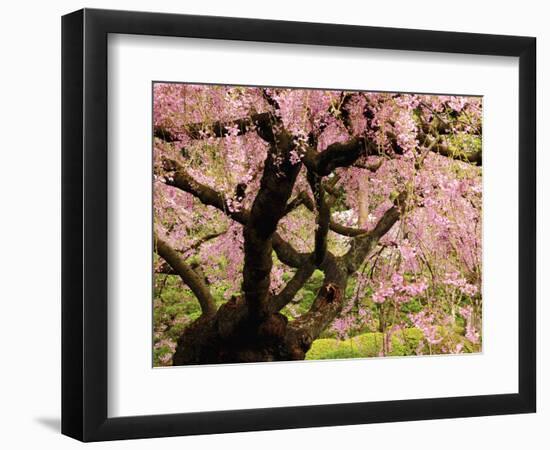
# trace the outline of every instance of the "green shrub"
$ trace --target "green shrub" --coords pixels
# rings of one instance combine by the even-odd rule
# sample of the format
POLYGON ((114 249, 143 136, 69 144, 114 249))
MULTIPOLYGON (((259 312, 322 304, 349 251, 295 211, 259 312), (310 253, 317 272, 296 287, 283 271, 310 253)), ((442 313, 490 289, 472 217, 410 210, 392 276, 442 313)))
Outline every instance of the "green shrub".
MULTIPOLYGON (((313 343, 311 348, 306 355, 306 360, 340 359, 349 358, 362 358, 379 356, 382 349, 383 341, 383 334, 379 332, 365 333, 343 341, 329 338, 318 339, 313 343)), ((421 331, 415 328, 410 328, 398 332, 392 335, 392 350, 388 356, 403 356, 414 355, 419 343, 423 336, 421 331)))

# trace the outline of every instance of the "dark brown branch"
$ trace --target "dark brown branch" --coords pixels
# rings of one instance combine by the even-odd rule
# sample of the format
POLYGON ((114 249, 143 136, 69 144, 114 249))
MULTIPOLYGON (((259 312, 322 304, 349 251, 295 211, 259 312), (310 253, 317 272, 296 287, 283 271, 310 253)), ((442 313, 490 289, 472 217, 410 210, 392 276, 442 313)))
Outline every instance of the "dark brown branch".
MULTIPOLYGON (((422 121, 423 128, 425 132, 428 132, 427 129, 430 128, 435 131, 439 134, 448 134, 452 132, 452 128, 451 123, 444 118, 442 114, 432 108, 431 106, 424 102, 420 102, 420 107, 428 109, 435 119, 428 123, 429 122, 422 121)), ((452 110, 450 114, 452 118, 451 121, 457 118, 459 113, 450 106, 449 102, 445 102, 446 107, 452 110)), ((480 123, 476 128, 476 134, 482 135, 482 126, 480 123)), ((466 122, 462 120, 457 120, 457 123, 465 124, 471 127, 474 125, 470 122, 466 122)))
MULTIPOLYGON (((312 199, 308 195, 308 194, 302 191, 290 202, 287 205, 285 214, 288 214, 302 205, 312 212, 315 212, 315 207, 312 199)), ((349 237, 354 237, 363 235, 367 232, 367 230, 344 226, 335 221, 329 216, 329 229, 338 234, 349 237)), ((331 189, 330 186, 324 185, 324 189, 329 193, 331 189)), ((288 263, 295 268, 296 266, 288 263)))
POLYGON ((348 237, 355 237, 364 235, 368 232, 364 229, 349 227, 340 224, 332 220, 330 222, 330 230, 338 234, 348 237))
POLYGON ((306 353, 310 348, 313 341, 318 338, 321 333, 337 316, 341 312, 344 302, 347 279, 348 274, 341 259, 335 257, 329 251, 320 269, 325 273, 324 282, 310 308, 309 311, 289 323, 287 329, 286 342, 290 352, 289 359, 303 359, 306 353))
POLYGON ((341 97, 340 107, 339 112, 340 110, 340 116, 343 124, 350 135, 353 135, 353 126, 352 126, 350 113, 348 108, 349 104, 353 97, 352 93, 346 93, 342 92, 341 97))
POLYGON ((308 203, 312 205, 312 201, 311 200, 308 196, 306 192, 302 191, 300 192, 299 192, 297 196, 287 204, 285 212, 285 216, 289 214, 300 206, 305 204, 308 203))
POLYGON ((451 125, 441 117, 441 115, 432 109, 429 105, 422 103, 422 106, 430 110, 434 117, 432 121, 428 122, 421 119, 420 129, 422 130, 418 133, 418 141, 423 142, 430 141, 434 144, 434 139, 437 141, 435 145, 430 145, 430 151, 437 153, 443 156, 480 166, 482 165, 482 149, 474 152, 455 151, 451 150, 443 138, 452 132, 451 125))
MULTIPOLYGON (((338 234, 349 237, 355 237, 363 235, 367 233, 367 231, 363 229, 354 228, 345 226, 340 224, 332 219, 329 214, 329 222, 328 226, 330 230, 338 234)), ((315 207, 313 202, 311 198, 305 193, 301 193, 300 198, 298 203, 298 198, 299 197, 295 198, 296 204, 303 205, 309 210, 314 213, 315 207)), ((326 185, 324 188, 328 190, 326 185)))
POLYGON ((273 143, 274 139, 272 128, 273 115, 267 111, 262 113, 254 113, 248 117, 227 121, 218 121, 211 123, 200 123, 190 124, 185 127, 187 134, 193 139, 203 139, 211 136, 218 137, 225 137, 230 135, 230 130, 237 128, 237 135, 241 135, 253 130, 257 131, 260 137, 270 143, 273 143))
POLYGON ((156 235, 156 251, 172 268, 180 277, 185 284, 189 287, 196 297, 200 304, 203 316, 212 316, 216 311, 215 302, 209 290, 200 277, 183 259, 178 252, 171 247, 166 241, 156 235))
POLYGON ((259 190, 252 205, 247 223, 244 228, 244 249, 243 290, 246 301, 252 313, 261 309, 266 302, 268 298, 272 265, 273 237, 280 219, 284 216, 288 200, 292 192, 296 179, 301 167, 301 163, 293 164, 290 160, 290 152, 293 148, 292 136, 283 130, 276 137, 277 146, 273 145, 268 153, 265 163, 259 190))
POLYGON ((350 248, 344 257, 347 267, 349 273, 356 272, 378 243, 381 238, 388 232, 399 219, 405 207, 405 203, 406 195, 402 192, 394 202, 394 205, 385 212, 378 222, 373 230, 361 236, 355 238, 352 242, 350 248))
POLYGON ((280 108, 279 104, 273 97, 273 96, 268 93, 266 88, 263 88, 262 91, 262 95, 263 97, 270 106, 277 110, 280 108))
POLYGON ((161 127, 156 126, 155 128, 154 126, 154 137, 158 138, 166 142, 170 143, 175 141, 178 139, 171 132, 161 127))
MULTIPOLYGON (((223 195, 210 187, 200 183, 190 176, 180 164, 173 160, 165 159, 165 169, 174 172, 174 176, 165 182, 170 185, 178 188, 193 195, 200 200, 203 204, 215 207, 234 220, 243 225, 247 224, 250 213, 246 210, 243 210, 231 212, 226 206, 225 200, 223 195)), ((286 241, 277 233, 274 233, 272 242, 273 248, 281 262, 291 267, 300 267, 305 260, 306 255, 298 252, 286 241)))
POLYGON ((239 211, 230 211, 227 207, 225 197, 220 193, 214 189, 197 181, 191 176, 187 172, 179 163, 174 160, 166 159, 163 161, 165 170, 173 174, 166 177, 166 184, 175 187, 191 194, 197 198, 204 204, 208 206, 212 206, 222 211, 230 217, 241 224, 245 224, 248 218, 248 214, 245 210, 239 211))
POLYGON ((211 233, 202 237, 189 246, 185 248, 180 250, 180 251, 183 255, 192 250, 196 250, 200 247, 205 243, 217 238, 218 237, 226 233, 228 229, 218 232, 211 233))
MULTIPOLYGON (((441 136, 447 135, 452 132, 451 124, 447 121, 438 113, 425 104, 421 105, 428 108, 434 114, 434 118, 431 122, 422 121, 420 125, 421 129, 416 137, 421 142, 425 141, 427 136, 431 136, 437 139, 441 136)), ((470 152, 457 152, 449 149, 448 145, 442 140, 437 145, 432 146, 430 150, 443 156, 480 166, 482 165, 482 151, 470 152)), ((346 129, 352 135, 353 131, 347 106, 353 97, 351 93, 342 93, 338 117, 346 129)), ((386 133, 395 154, 402 154, 403 150, 397 143, 397 139, 394 133, 387 131, 386 133)), ((350 151, 344 158, 341 154, 337 154, 336 161, 337 167, 345 167, 350 165, 345 157, 354 158, 354 151, 350 151)), ((377 150, 372 143, 367 142, 368 150, 367 154, 376 154, 377 150)), ((367 119, 367 123, 371 123, 370 111, 367 107, 364 115, 367 119)), ((336 156, 328 154, 325 156, 330 160, 336 156)), ((335 153, 346 153, 345 151, 335 153)), ((374 171, 379 168, 375 166, 374 171)), ((319 170, 323 170, 321 166, 319 170)), ((330 166, 326 168, 329 170, 330 166)))
POLYGON ((363 138, 354 137, 347 141, 342 143, 335 143, 330 145, 323 151, 318 153, 312 148, 308 148, 305 154, 303 161, 310 171, 320 176, 327 176, 334 170, 339 167, 347 167, 353 164, 362 156, 366 156, 370 154, 374 154, 375 149, 372 143, 363 138))
POLYGON ((267 306, 268 312, 271 314, 280 311, 285 306, 293 300, 297 293, 304 285, 312 275, 315 269, 313 262, 309 260, 300 267, 282 290, 276 295, 271 298, 267 306))
POLYGON ((431 151, 440 155, 464 162, 473 164, 477 166, 482 166, 482 152, 481 150, 474 152, 459 152, 451 150, 445 142, 439 142, 438 144, 432 147, 431 151))
POLYGON ((276 232, 273 236, 272 242, 273 248, 279 260, 286 265, 290 267, 297 268, 301 267, 307 260, 309 255, 305 253, 301 253, 296 250, 292 245, 285 240, 276 232))
POLYGON ((307 177, 315 198, 316 214, 315 242, 314 249, 314 261, 316 266, 319 267, 322 263, 325 257, 327 250, 327 239, 330 221, 330 206, 325 197, 325 193, 321 177, 308 170, 307 177))

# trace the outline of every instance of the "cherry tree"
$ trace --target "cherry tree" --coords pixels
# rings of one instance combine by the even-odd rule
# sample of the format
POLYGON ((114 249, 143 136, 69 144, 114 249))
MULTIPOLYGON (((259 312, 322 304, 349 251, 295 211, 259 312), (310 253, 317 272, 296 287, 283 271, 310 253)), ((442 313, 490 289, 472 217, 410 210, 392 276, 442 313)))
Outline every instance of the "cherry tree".
POLYGON ((155 271, 178 275, 200 304, 201 316, 186 325, 175 346, 173 365, 304 359, 313 342, 327 329, 344 338, 368 324, 385 335, 381 355, 390 352, 391 336, 406 326, 418 328, 424 335, 417 352, 461 353, 467 343, 473 351, 480 348, 481 294, 481 98, 473 97, 156 83, 154 87, 154 195, 155 271), (296 312, 305 285, 315 273, 322 273, 322 283, 306 311, 296 312), (444 330, 455 328, 457 319, 465 323, 462 340, 444 330))

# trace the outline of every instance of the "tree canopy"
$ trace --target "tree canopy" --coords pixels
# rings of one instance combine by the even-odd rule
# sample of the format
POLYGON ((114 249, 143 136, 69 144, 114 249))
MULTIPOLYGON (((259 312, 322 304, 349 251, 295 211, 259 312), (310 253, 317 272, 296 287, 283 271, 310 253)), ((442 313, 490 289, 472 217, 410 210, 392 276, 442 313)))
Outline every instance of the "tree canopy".
MULTIPOLYGON (((304 359, 315 340, 326 335, 345 340, 367 330, 382 334, 381 356, 390 354, 394 337, 412 328, 421 331, 414 353, 456 353, 481 349, 481 315, 482 101, 477 97, 160 83, 153 84, 155 273, 177 275, 201 308, 198 317, 177 319, 184 325, 169 347, 176 352, 163 359, 165 363, 190 364, 304 359)), ((157 330, 159 343, 170 322, 157 330)))

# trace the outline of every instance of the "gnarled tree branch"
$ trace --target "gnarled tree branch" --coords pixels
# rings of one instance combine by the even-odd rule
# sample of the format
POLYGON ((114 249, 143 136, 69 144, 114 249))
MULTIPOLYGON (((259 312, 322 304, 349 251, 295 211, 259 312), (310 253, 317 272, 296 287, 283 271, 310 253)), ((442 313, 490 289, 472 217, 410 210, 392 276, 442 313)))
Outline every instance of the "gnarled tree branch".
POLYGON ((284 288, 276 295, 271 297, 267 305, 267 311, 272 314, 281 310, 285 306, 292 301, 298 292, 310 278, 315 269, 315 265, 311 259, 308 259, 295 273, 293 277, 288 282, 284 288))
POLYGON ((178 252, 171 247, 166 241, 155 235, 156 249, 157 253, 165 260, 180 277, 185 284, 189 287, 196 297, 199 302, 203 316, 211 316, 215 314, 216 310, 215 302, 208 288, 204 283, 201 278, 183 259, 178 252))
POLYGON ((259 190, 253 202, 247 223, 244 228, 244 250, 243 289, 246 301, 252 313, 259 312, 268 299, 272 265, 273 237, 280 219, 284 216, 288 200, 292 192, 296 179, 301 167, 301 163, 293 164, 290 160, 290 152, 293 148, 292 136, 283 129, 276 137, 277 144, 271 147, 266 159, 259 190))
MULTIPOLYGON (((200 247, 205 243, 210 241, 226 233, 227 229, 222 231, 213 233, 206 235, 194 242, 189 246, 185 248, 178 250, 183 255, 192 250, 196 250, 200 247)), ((164 263, 155 272, 168 275, 177 275, 177 274, 168 263, 164 263)), ((191 268, 196 269, 196 267, 191 266, 191 268)))
POLYGON ((393 226, 399 219, 404 209, 406 196, 403 192, 394 202, 393 206, 387 210, 379 220, 373 230, 361 236, 354 238, 348 251, 344 257, 348 272, 352 273, 356 271, 375 247, 379 241, 393 226))
POLYGON ((330 144, 324 151, 319 152, 308 146, 303 159, 303 162, 310 171, 320 176, 327 176, 334 170, 339 167, 347 167, 353 164, 362 156, 366 156, 370 154, 375 154, 376 149, 373 143, 362 137, 353 137, 346 142, 330 144))
POLYGON ((236 221, 242 224, 246 223, 248 219, 248 213, 243 210, 236 211, 228 209, 224 195, 214 189, 195 180, 177 161, 165 158, 163 162, 165 170, 171 172, 171 176, 166 177, 166 184, 177 188, 191 194, 200 200, 203 204, 217 208, 236 221))
POLYGON ((341 259, 336 257, 328 251, 321 268, 325 275, 324 282, 310 308, 305 314, 288 323, 286 338, 286 343, 289 350, 288 359, 304 359, 306 353, 310 348, 313 341, 318 338, 320 334, 337 316, 341 311, 343 307, 348 274, 341 259))
POLYGON ((482 166, 482 151, 480 150, 473 152, 459 152, 451 150, 448 145, 444 140, 442 140, 431 148, 431 151, 440 155, 457 160, 472 164, 478 166, 482 166))
MULTIPOLYGON (((363 235, 368 232, 364 229, 349 227, 340 224, 332 219, 329 214, 329 221, 328 226, 330 230, 338 234, 348 237, 355 237, 363 235)), ((301 192, 296 198, 287 205, 287 209, 289 212, 295 209, 299 206, 302 205, 312 212, 316 211, 312 200, 305 192, 301 192)))
POLYGON ((321 177, 308 170, 307 177, 313 193, 315 201, 316 211, 315 246, 314 247, 314 261, 316 266, 319 267, 322 263, 325 257, 327 250, 327 239, 330 221, 330 206, 325 197, 325 193, 321 177))
MULTIPOLYGON (((215 207, 235 221, 243 225, 247 224, 250 212, 244 209, 237 211, 230 211, 226 206, 225 200, 223 195, 214 189, 197 181, 187 173, 187 171, 177 162, 173 160, 165 159, 165 170, 175 171, 175 176, 171 177, 166 183, 193 195, 204 204, 215 207)), ((282 238, 278 233, 274 233, 272 241, 273 248, 281 262, 291 267, 300 267, 306 259, 307 255, 300 253, 289 243, 282 238)))

